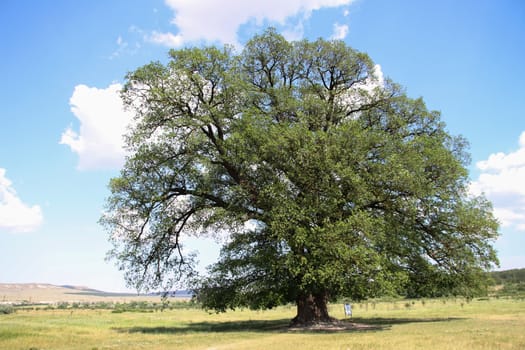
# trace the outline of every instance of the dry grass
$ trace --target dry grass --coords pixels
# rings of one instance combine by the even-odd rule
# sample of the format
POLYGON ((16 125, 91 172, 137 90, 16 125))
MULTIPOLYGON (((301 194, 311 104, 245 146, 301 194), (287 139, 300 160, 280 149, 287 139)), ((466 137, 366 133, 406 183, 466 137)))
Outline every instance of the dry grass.
MULTIPOLYGON (((89 349, 235 349, 384 349, 525 349, 525 300, 478 300, 469 303, 459 300, 402 301, 361 304, 354 305, 354 319, 343 321, 369 325, 365 328, 351 328, 341 331, 290 331, 287 326, 295 311, 294 307, 282 307, 275 310, 260 312, 242 310, 220 314, 209 314, 201 310, 183 309, 150 313, 129 313, 115 314, 108 310, 21 310, 14 314, 0 316, 0 349, 89 349)), ((344 318, 343 305, 331 305, 331 315, 344 318)))

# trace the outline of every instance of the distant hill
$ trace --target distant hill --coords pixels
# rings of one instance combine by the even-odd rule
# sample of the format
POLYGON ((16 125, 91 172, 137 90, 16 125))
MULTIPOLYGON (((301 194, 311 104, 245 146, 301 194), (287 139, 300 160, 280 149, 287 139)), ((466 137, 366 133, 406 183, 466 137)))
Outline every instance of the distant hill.
POLYGON ((116 292, 107 292, 94 289, 86 287, 73 286, 69 285, 63 285, 59 287, 72 290, 67 294, 80 295, 92 296, 103 297, 133 297, 140 296, 136 293, 116 292))
POLYGON ((490 273, 490 274, 494 281, 496 285, 502 285, 510 283, 525 283, 525 267, 520 269, 515 269, 500 271, 495 271, 490 273))
POLYGON ((81 291, 88 291, 97 292, 101 292, 101 291, 94 289, 82 286, 66 285, 60 285, 59 287, 81 291))
MULTIPOLYGON (((120 293, 106 292, 86 287, 67 285, 63 285, 59 286, 50 284, 34 283, 22 283, 18 284, 6 283, 0 283, 0 303, 38 303, 49 304, 61 302, 102 302, 100 301, 113 302, 148 301, 160 301, 160 295, 156 294, 139 295, 132 293, 120 293)), ((187 295, 186 290, 169 295, 181 298, 192 297, 187 295)))

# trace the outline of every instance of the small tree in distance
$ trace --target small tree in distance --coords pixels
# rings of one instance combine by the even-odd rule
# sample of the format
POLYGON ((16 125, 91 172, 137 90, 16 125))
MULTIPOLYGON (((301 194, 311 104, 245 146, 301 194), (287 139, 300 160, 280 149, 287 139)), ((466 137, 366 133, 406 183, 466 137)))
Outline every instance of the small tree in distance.
POLYGON ((484 272, 498 262, 492 244, 499 229, 488 200, 468 196, 466 140, 448 134, 438 112, 428 111, 421 99, 408 98, 398 85, 378 75, 370 58, 338 41, 288 41, 271 29, 252 38, 238 55, 228 46, 171 50, 168 64, 150 63, 128 74, 122 96, 127 106, 136 112, 135 124, 127 136, 128 158, 120 176, 111 180, 107 211, 102 218, 114 247, 110 253, 124 272, 129 285, 140 289, 168 287, 175 281, 191 278, 202 306, 219 311, 245 306, 260 310, 291 302, 297 305, 296 325, 332 321, 326 303, 340 297, 362 299, 387 293, 420 296, 473 293, 484 285, 484 272), (208 276, 195 279, 193 272, 194 257, 184 250, 183 238, 190 235, 208 235, 214 232, 229 232, 218 262, 211 266, 208 276))

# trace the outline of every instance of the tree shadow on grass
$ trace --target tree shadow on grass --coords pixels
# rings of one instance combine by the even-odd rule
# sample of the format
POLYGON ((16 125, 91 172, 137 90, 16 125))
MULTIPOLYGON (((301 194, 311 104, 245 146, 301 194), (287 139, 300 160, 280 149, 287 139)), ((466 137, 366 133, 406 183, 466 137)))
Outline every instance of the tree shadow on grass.
POLYGON ((458 321, 464 318, 453 317, 445 318, 383 318, 379 317, 375 318, 361 318, 357 317, 349 320, 345 320, 341 321, 351 324, 356 325, 356 330, 363 331, 368 331, 389 330, 394 325, 398 325, 414 323, 428 323, 449 322, 458 321))
POLYGON ((379 317, 375 318, 364 318, 356 317, 349 320, 344 320, 343 322, 349 321, 364 324, 370 325, 385 326, 390 326, 399 324, 418 323, 427 323, 444 322, 448 322, 462 320, 465 318, 454 317, 450 317, 446 318, 442 317, 430 318, 383 318, 379 317))
POLYGON ((163 326, 153 327, 145 327, 111 328, 120 333, 164 334, 210 333, 243 332, 282 333, 282 332, 307 333, 359 332, 382 331, 389 330, 393 325, 415 323, 451 322, 460 320, 463 318, 353 318, 342 320, 338 324, 330 325, 314 325, 309 327, 299 328, 290 328, 290 319, 266 320, 233 321, 219 322, 199 322, 167 327, 163 326))
POLYGON ((278 332, 287 328, 290 322, 290 319, 280 319, 278 320, 257 320, 237 321, 215 322, 193 322, 177 326, 163 327, 165 326, 155 327, 140 327, 118 328, 113 328, 116 332, 127 333, 162 334, 174 334, 218 332, 278 332))

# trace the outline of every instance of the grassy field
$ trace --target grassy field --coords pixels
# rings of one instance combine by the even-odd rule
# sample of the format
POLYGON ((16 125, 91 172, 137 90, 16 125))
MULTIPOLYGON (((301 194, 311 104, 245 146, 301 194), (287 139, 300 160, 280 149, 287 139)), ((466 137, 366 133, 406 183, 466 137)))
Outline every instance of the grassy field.
MULTIPOLYGON (((188 308, 151 312, 132 312, 114 313, 110 310, 57 309, 21 309, 12 314, 0 315, 0 349, 42 350, 49 349, 213 349, 384 349, 525 349, 525 301, 517 299, 498 299, 466 301, 462 299, 449 300, 422 300, 354 304, 354 317, 349 322, 371 325, 372 329, 335 332, 307 331, 293 331, 286 328, 295 311, 294 307, 281 307, 275 310, 257 312, 244 310, 219 314, 209 314, 202 310, 188 308)), ((343 305, 330 305, 332 315, 344 319, 343 305)))

